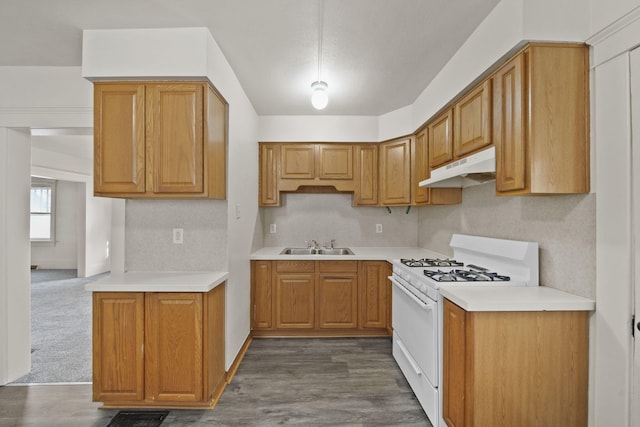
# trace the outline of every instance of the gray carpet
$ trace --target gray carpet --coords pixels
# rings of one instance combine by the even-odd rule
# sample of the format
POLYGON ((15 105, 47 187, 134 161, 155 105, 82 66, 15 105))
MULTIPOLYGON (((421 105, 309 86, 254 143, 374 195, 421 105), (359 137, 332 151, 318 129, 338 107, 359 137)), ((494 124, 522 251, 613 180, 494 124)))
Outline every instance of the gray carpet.
POLYGON ((31 295, 32 365, 31 372, 15 381, 15 383, 55 383, 92 382, 91 349, 92 321, 91 317, 92 305, 92 294, 84 289, 85 284, 107 276, 107 273, 85 278, 75 278, 76 270, 33 270, 32 275, 31 295))

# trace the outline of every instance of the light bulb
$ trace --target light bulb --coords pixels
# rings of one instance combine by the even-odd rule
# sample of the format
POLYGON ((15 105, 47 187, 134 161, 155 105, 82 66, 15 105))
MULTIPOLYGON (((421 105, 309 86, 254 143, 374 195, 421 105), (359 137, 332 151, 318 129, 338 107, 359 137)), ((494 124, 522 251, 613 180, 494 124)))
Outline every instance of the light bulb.
POLYGON ((321 110, 325 108, 328 104, 328 96, 327 92, 328 86, 326 82, 321 81, 317 81, 311 84, 312 91, 311 102, 314 108, 321 110))

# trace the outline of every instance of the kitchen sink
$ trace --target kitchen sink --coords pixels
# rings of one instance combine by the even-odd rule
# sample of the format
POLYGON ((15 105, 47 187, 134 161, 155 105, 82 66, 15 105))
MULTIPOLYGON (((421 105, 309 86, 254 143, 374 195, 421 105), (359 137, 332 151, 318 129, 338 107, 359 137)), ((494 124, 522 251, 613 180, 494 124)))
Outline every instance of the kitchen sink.
POLYGON ((280 252, 280 255, 354 255, 354 253, 348 248, 286 248, 280 252))

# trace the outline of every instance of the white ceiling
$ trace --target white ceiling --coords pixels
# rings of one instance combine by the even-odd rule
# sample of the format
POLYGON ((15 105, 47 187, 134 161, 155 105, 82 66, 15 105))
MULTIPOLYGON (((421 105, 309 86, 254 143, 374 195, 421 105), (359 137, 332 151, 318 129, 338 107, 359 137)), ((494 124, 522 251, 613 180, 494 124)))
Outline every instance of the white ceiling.
POLYGON ((82 29, 207 27, 222 49, 259 115, 379 115, 411 104, 499 0, 324 0, 322 66, 321 78, 329 84, 330 105, 320 113, 310 106, 310 84, 317 79, 318 44, 320 0, 0 0, 0 66, 24 65, 31 66, 81 66, 82 29))

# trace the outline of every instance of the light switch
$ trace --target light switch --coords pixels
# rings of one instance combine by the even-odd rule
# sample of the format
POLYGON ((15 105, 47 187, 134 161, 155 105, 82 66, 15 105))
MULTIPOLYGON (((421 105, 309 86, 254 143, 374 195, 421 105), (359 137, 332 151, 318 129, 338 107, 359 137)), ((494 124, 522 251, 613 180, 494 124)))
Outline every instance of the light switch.
POLYGON ((276 233, 276 224, 270 224, 270 233, 272 234, 276 233))

